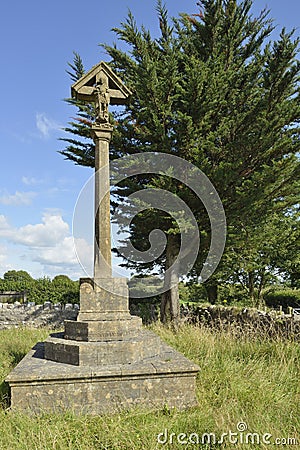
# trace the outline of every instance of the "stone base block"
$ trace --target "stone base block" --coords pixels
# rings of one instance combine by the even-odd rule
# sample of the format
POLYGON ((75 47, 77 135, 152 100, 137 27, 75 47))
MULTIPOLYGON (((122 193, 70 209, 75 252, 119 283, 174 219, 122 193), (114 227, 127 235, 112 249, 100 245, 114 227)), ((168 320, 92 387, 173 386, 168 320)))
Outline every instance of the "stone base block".
POLYGON ((160 351, 160 340, 158 336, 149 331, 141 331, 134 337, 127 337, 122 340, 116 340, 93 342, 76 341, 64 339, 63 333, 54 335, 48 338, 45 342, 45 358, 57 362, 80 366, 86 365, 92 366, 135 363, 144 359, 156 356, 160 351))
POLYGON ((126 319, 117 319, 112 317, 110 321, 105 317, 101 320, 85 322, 75 321, 64 321, 65 329, 64 338, 68 340, 83 341, 88 341, 93 342, 97 341, 120 340, 137 335, 142 328, 142 319, 134 316, 130 316, 126 319))
POLYGON ((113 316, 121 318, 125 318, 129 316, 129 307, 128 303, 129 293, 126 278, 116 278, 98 279, 82 278, 80 281, 80 309, 77 320, 80 321, 84 321, 103 320, 102 316, 107 315, 108 317, 113 316))
POLYGON ((181 409, 197 405, 195 390, 195 380, 199 367, 165 344, 161 342, 161 356, 146 359, 140 363, 99 367, 78 367, 67 364, 62 364, 44 359, 44 343, 38 343, 9 375, 6 380, 9 384, 11 389, 11 409, 15 411, 20 410, 30 413, 57 412, 73 411, 77 413, 96 414, 114 412, 136 406, 151 408, 174 407, 181 409))

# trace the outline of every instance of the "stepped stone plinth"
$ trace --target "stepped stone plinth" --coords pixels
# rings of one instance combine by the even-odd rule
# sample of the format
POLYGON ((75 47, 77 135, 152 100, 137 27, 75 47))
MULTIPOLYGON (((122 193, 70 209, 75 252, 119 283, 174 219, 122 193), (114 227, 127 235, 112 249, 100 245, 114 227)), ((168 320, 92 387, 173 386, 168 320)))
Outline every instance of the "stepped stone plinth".
POLYGON ((89 320, 73 321, 65 321, 65 332, 53 334, 43 343, 39 343, 18 365, 7 378, 11 389, 11 406, 13 410, 21 410, 36 413, 73 411, 79 413, 97 414, 117 411, 135 406, 140 406, 154 408, 166 406, 182 409, 197 405, 195 382, 199 367, 160 340, 155 334, 142 328, 141 319, 129 314, 128 305, 128 292, 125 279, 115 279, 110 282, 122 285, 122 295, 115 296, 99 287, 93 280, 81 279, 80 294, 83 308, 79 313, 78 318, 89 318, 89 320), (96 308, 101 301, 102 294, 104 303, 110 298, 114 307, 109 313, 102 311, 102 305, 96 308))
POLYGON ((115 317, 108 318, 101 320, 85 322, 78 322, 69 320, 65 322, 65 329, 64 338, 67 339, 79 341, 90 341, 108 340, 106 341, 115 340, 121 340, 127 337, 134 337, 141 328, 142 320, 140 317, 130 316, 129 317, 120 319, 119 320, 115 317))
POLYGON ((134 363, 160 354, 160 339, 154 334, 149 332, 143 331, 133 338, 127 338, 120 340, 96 342, 80 342, 63 339, 63 336, 59 337, 50 337, 45 342, 45 358, 53 361, 81 366, 86 365, 92 366, 134 363))
POLYGON ((28 354, 7 378, 11 389, 11 403, 13 411, 22 411, 36 414, 72 411, 77 414, 95 414, 109 413, 131 408, 136 406, 149 409, 165 407, 183 409, 195 406, 197 402, 195 394, 195 378, 199 368, 170 347, 162 343, 159 357, 149 358, 137 363, 127 364, 115 364, 108 366, 77 366, 69 364, 53 362, 44 358, 44 344, 39 342, 28 354))

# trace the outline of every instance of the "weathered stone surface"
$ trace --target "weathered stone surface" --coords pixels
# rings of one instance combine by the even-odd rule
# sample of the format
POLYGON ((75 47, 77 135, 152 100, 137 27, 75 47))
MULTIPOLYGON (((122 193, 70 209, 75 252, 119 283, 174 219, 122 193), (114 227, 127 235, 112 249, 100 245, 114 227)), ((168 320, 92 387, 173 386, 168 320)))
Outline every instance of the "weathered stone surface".
POLYGON ((88 101, 94 103, 95 109, 95 121, 91 130, 95 146, 95 234, 94 257, 94 277, 112 278, 111 257, 110 203, 109 160, 109 144, 113 130, 113 126, 109 122, 109 104, 123 104, 131 93, 116 74, 104 62, 100 62, 74 84, 71 89, 72 96, 78 99, 89 99, 88 101))
POLYGON ((130 315, 128 308, 128 292, 126 279, 108 279, 97 283, 89 279, 83 279, 81 283, 81 305, 79 315, 81 321, 65 321, 65 332, 51 336, 23 359, 7 378, 11 389, 11 409, 39 413, 45 411, 63 411, 70 410, 92 414, 106 413, 138 405, 153 408, 167 406, 182 409, 196 404, 195 381, 199 368, 180 354, 164 344, 155 334, 141 329, 141 319, 130 315))
POLYGON ((48 307, 43 307, 43 305, 39 305, 28 307, 22 304, 21 306, 16 307, 15 303, 11 305, 5 303, 4 306, 0 304, 0 330, 10 328, 23 327, 25 326, 38 328, 46 326, 51 326, 52 329, 62 329, 64 324, 64 320, 68 320, 75 321, 78 313, 78 309, 63 309, 59 310, 55 309, 51 309, 48 307))
POLYGON ((94 277, 112 278, 111 255, 111 236, 110 213, 110 199, 109 176, 109 143, 112 135, 113 127, 108 124, 97 126, 95 125, 92 129, 93 137, 95 145, 95 233, 94 256, 94 277))
POLYGON ((125 318, 130 319, 128 299, 129 298, 127 282, 126 278, 116 278, 92 279, 86 278, 80 280, 80 309, 78 317, 78 321, 101 320, 105 320, 111 318, 115 315, 116 319, 125 318))
POLYGON ((153 408, 168 406, 182 409, 196 405, 197 401, 195 393, 195 380, 199 367, 171 348, 162 343, 160 356, 146 359, 140 363, 108 366, 103 367, 75 366, 53 362, 43 358, 43 344, 40 343, 24 358, 7 378, 11 387, 12 399, 12 410, 21 410, 29 412, 38 413, 55 411, 60 412, 71 410, 77 413, 99 414, 116 411, 134 406, 141 406, 153 408))
POLYGON ((132 95, 131 91, 124 85, 122 81, 112 70, 105 62, 101 62, 96 65, 90 70, 74 84, 72 85, 71 90, 72 97, 82 100, 89 101, 95 96, 95 89, 93 86, 99 81, 102 74, 106 76, 108 80, 108 85, 110 101, 110 105, 124 105, 128 96, 132 95))
POLYGON ((115 340, 92 342, 77 341, 64 339, 62 335, 50 336, 45 342, 45 358, 57 362, 81 366, 84 365, 91 366, 135 363, 144 359, 159 355, 160 351, 160 340, 158 336, 149 331, 141 331, 134 337, 127 337, 121 340, 115 340))
POLYGON ((100 321, 78 322, 80 321, 65 321, 65 329, 64 338, 68 340, 85 341, 95 342, 100 341, 119 340, 137 335, 140 332, 142 324, 142 319, 134 316, 129 316, 129 319, 119 319, 111 318, 111 320, 104 318, 100 321))

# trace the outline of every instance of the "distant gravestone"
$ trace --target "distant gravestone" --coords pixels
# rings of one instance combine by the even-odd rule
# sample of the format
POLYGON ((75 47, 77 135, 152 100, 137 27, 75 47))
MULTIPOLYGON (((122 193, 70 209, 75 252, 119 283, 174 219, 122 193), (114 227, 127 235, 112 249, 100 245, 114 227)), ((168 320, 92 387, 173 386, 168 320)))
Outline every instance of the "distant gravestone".
POLYGON ((110 205, 109 184, 109 144, 113 129, 109 121, 108 109, 110 104, 123 104, 131 93, 106 63, 101 62, 72 86, 72 95, 78 99, 94 103, 97 116, 91 130, 95 145, 95 229, 94 252, 94 278, 80 279, 80 308, 77 321, 65 321, 65 333, 50 336, 44 343, 36 346, 18 365, 7 378, 11 389, 11 408, 36 412, 72 410, 94 414, 105 413, 140 405, 151 407, 176 407, 180 409, 196 405, 195 380, 199 367, 164 343, 152 332, 143 330, 141 318, 130 315, 128 305, 128 288, 126 278, 112 278, 111 259, 110 205))
POLYGON ((73 309, 73 304, 68 303, 66 304, 65 305, 65 310, 68 310, 73 309))
POLYGON ((44 309, 51 309, 52 307, 52 303, 49 301, 44 302, 44 306, 43 304, 44 309))
POLYGON ((26 307, 29 308, 34 307, 35 306, 35 302, 28 302, 27 304, 26 302, 26 307))

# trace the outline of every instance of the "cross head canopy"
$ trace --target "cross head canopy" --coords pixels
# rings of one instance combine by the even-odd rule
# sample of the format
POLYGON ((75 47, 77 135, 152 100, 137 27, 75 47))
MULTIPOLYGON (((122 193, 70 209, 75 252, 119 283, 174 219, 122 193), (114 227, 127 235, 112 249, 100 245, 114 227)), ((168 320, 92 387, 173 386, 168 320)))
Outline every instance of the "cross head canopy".
POLYGON ((106 90, 109 97, 109 104, 114 105, 123 105, 126 103, 126 99, 133 93, 126 87, 122 81, 112 70, 106 63, 102 61, 96 65, 75 83, 71 86, 71 94, 73 98, 85 101, 93 101, 93 100, 97 94, 97 90, 102 91, 106 90))

